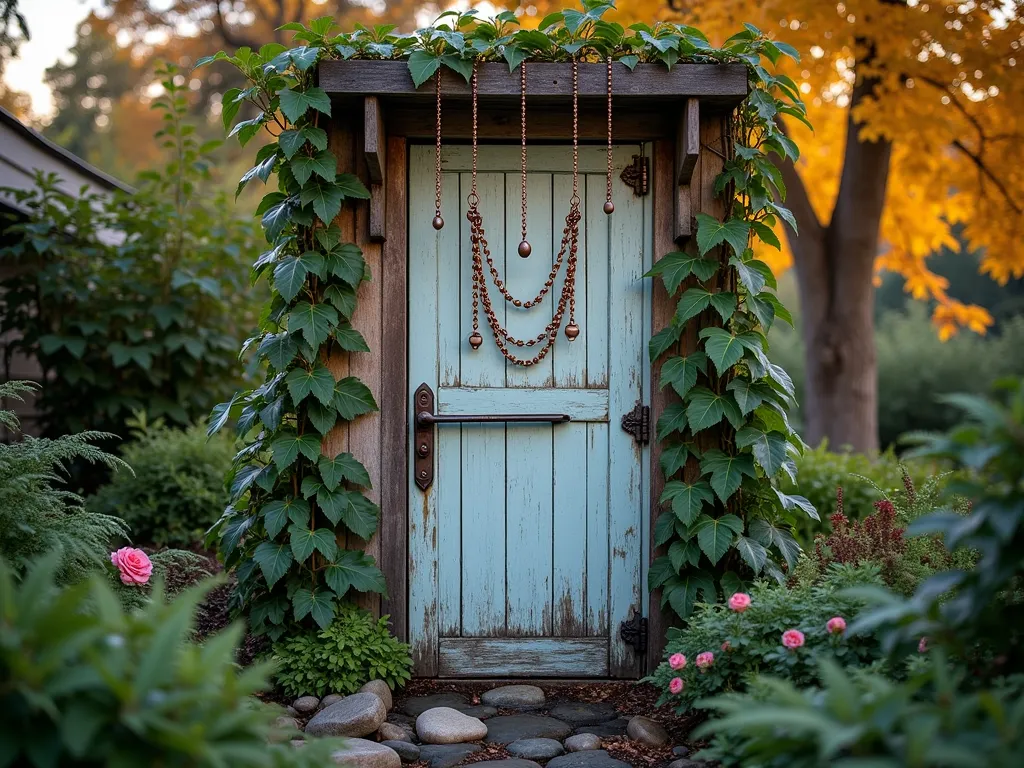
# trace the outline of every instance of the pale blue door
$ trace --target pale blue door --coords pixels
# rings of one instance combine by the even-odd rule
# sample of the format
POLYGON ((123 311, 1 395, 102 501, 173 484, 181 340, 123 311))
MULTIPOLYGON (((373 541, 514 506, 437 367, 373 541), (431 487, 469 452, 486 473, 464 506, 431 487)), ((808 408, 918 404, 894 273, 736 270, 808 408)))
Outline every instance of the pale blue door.
MULTIPOLYGON (((553 424, 455 423, 435 426, 434 480, 425 492, 416 485, 410 462, 410 635, 418 674, 448 676, 636 677, 640 658, 619 637, 619 625, 646 606, 644 567, 649 503, 647 453, 621 426, 621 417, 647 398, 646 340, 649 335, 649 282, 641 278, 651 259, 651 207, 649 198, 636 198, 618 176, 641 146, 617 146, 614 151, 614 215, 604 215, 606 155, 602 147, 584 147, 580 154, 582 211, 576 306, 580 335, 571 345, 561 332, 551 353, 537 365, 523 369, 504 360, 481 313, 482 346, 474 351, 467 342, 471 332, 471 255, 466 210, 471 155, 468 146, 447 147, 443 155, 443 230, 434 232, 434 149, 415 145, 410 152, 409 265, 409 417, 413 420, 413 393, 424 382, 433 390, 439 415, 567 413, 570 422, 553 424)), ((545 282, 562 234, 572 188, 572 152, 564 147, 530 147, 528 182, 528 238, 534 249, 529 259, 519 258, 520 186, 518 146, 484 146, 479 151, 479 207, 496 266, 514 295, 531 299, 545 282)), ((562 287, 565 267, 543 304, 530 310, 515 309, 490 288, 499 317, 514 335, 531 338, 547 325, 562 287)))

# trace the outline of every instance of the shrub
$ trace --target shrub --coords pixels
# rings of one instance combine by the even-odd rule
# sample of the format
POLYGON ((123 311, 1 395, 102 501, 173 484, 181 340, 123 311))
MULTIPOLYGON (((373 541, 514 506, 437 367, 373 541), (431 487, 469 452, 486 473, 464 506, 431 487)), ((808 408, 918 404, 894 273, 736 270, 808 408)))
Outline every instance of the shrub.
POLYGON ((819 583, 798 583, 792 589, 772 583, 757 582, 751 590, 749 607, 706 604, 700 605, 685 629, 670 629, 665 660, 649 679, 662 691, 659 703, 670 703, 680 714, 689 710, 696 700, 712 694, 743 689, 754 673, 769 672, 801 684, 813 683, 818 678, 818 661, 822 658, 836 659, 847 665, 862 667, 878 660, 882 655, 877 641, 869 637, 848 638, 843 632, 829 631, 828 622, 837 616, 849 624, 862 608, 862 602, 843 593, 843 589, 851 585, 881 584, 877 569, 873 566, 855 567, 837 565, 830 568, 819 583), (801 632, 803 646, 792 649, 783 646, 783 633, 790 630, 801 632), (679 653, 687 660, 684 667, 673 669, 672 658, 679 653), (701 654, 713 653, 711 665, 700 668, 701 654), (670 687, 674 678, 682 679, 684 688, 676 694, 670 687))
POLYGON ((308 629, 291 633, 274 644, 272 659, 276 666, 275 681, 290 696, 314 695, 322 696, 328 693, 353 693, 371 679, 383 679, 393 690, 410 680, 412 663, 409 646, 396 640, 389 631, 387 615, 376 620, 369 612, 349 604, 341 604, 336 618, 325 630, 308 629))
POLYGON ((291 766, 312 768, 328 764, 332 741, 312 742, 299 751, 286 744, 267 744, 268 739, 281 740, 289 735, 274 729, 275 709, 254 700, 251 695, 265 688, 267 668, 259 666, 242 671, 234 664, 233 651, 242 633, 239 625, 209 639, 202 648, 188 642, 195 608, 207 588, 192 589, 171 603, 156 598, 137 611, 125 612, 107 585, 97 578, 62 590, 55 585, 56 557, 47 557, 34 566, 20 585, 8 566, 0 562, 0 663, 0 711, 0 748, 3 765, 60 766, 78 765, 236 767, 291 766))
POLYGON ((234 451, 232 441, 223 434, 208 440, 203 424, 179 430, 166 427, 161 419, 147 425, 144 416, 137 415, 133 423, 133 440, 125 446, 121 456, 133 469, 135 473, 117 473, 112 480, 87 501, 87 508, 92 512, 121 516, 129 526, 134 540, 161 547, 169 546, 188 547, 202 541, 204 532, 216 521, 228 502, 228 493, 224 486, 224 478, 230 467, 234 451))
MULTIPOLYGON (((69 463, 78 460, 94 465, 131 471, 124 462, 98 448, 94 443, 112 436, 103 433, 86 432, 53 439, 25 437, 8 444, 0 443, 0 557, 17 571, 22 571, 30 560, 48 551, 57 553, 57 578, 63 583, 79 581, 90 572, 103 567, 110 541, 128 534, 124 522, 116 517, 86 510, 81 497, 66 488, 64 481, 69 463)), ((17 398, 35 386, 24 382, 0 383, 0 398, 17 398)), ((0 411, 0 423, 12 431, 18 430, 18 420, 11 411, 0 411)))

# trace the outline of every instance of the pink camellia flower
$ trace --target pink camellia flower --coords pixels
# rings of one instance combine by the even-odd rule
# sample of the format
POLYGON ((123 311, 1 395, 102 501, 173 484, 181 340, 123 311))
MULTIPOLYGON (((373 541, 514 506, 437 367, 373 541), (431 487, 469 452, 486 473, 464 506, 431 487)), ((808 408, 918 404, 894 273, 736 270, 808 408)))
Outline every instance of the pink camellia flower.
POLYGON ((795 649, 804 645, 805 641, 805 637, 803 633, 795 629, 791 629, 784 632, 782 636, 782 644, 789 649, 795 649))
POLYGON ((153 567, 149 557, 140 549, 125 547, 111 553, 111 562, 119 569, 121 581, 128 585, 148 583, 152 573, 153 567))
POLYGON ((669 657, 669 664, 672 669, 675 670, 683 669, 687 663, 686 657, 680 653, 675 653, 669 657))
POLYGON ((682 679, 677 676, 670 681, 669 685, 669 689, 670 693, 674 695, 678 694, 682 691, 684 687, 684 683, 682 679))
POLYGON ((927 652, 928 648, 928 637, 921 637, 918 646, 918 652, 923 653, 927 652))
POLYGON ((727 652, 731 651, 731 643, 728 641, 722 642, 721 649, 723 652, 727 652))
POLYGON ((751 599, 749 595, 741 592, 737 592, 731 596, 728 602, 729 608, 736 612, 741 613, 745 611, 751 604, 751 599))
POLYGON ((714 661, 714 654, 711 652, 701 652, 696 658, 695 663, 697 667, 703 671, 712 665, 714 661))
POLYGON ((828 632, 835 635, 844 633, 846 629, 846 623, 844 618, 837 616, 828 620, 826 627, 828 632))

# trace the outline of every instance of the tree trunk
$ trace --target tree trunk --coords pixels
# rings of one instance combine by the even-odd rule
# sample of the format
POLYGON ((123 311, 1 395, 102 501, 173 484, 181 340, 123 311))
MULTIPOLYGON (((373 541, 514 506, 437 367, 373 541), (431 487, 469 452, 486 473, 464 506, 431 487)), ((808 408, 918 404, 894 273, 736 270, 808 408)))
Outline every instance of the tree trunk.
POLYGON ((800 227, 799 238, 787 231, 793 252, 802 311, 805 355, 804 439, 812 446, 827 438, 833 449, 847 447, 863 453, 878 449, 877 400, 877 375, 873 312, 873 266, 876 255, 889 166, 891 145, 888 141, 864 141, 859 138, 859 126, 852 117, 854 107, 873 92, 877 81, 864 77, 855 84, 851 100, 843 169, 836 203, 828 226, 822 226, 811 207, 804 186, 791 162, 782 168, 789 194, 788 203, 800 227))

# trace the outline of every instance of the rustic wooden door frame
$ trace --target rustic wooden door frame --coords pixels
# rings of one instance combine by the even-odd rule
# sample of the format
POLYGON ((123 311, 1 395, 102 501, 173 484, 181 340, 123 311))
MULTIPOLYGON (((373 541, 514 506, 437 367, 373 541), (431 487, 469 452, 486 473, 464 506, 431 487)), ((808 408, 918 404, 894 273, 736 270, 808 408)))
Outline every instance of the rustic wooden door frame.
MULTIPOLYGON (((355 421, 347 430, 327 436, 336 450, 352 450, 367 466, 383 513, 379 532, 370 542, 351 541, 376 557, 387 581, 388 596, 378 601, 375 596, 362 596, 359 603, 378 613, 389 614, 393 633, 402 640, 408 639, 409 517, 408 474, 409 427, 407 394, 408 142, 429 137, 429 107, 396 106, 394 118, 390 123, 388 111, 373 97, 336 99, 330 134, 331 149, 339 159, 339 171, 355 172, 371 190, 371 202, 358 206, 355 215, 342 213, 338 223, 347 237, 364 249, 373 277, 359 289, 359 305, 352 324, 365 335, 372 351, 369 355, 336 354, 329 362, 336 377, 358 372, 374 393, 381 413, 355 421)), ((712 186, 722 167, 727 147, 727 114, 720 110, 700 113, 693 98, 688 105, 675 104, 655 115, 641 110, 625 114, 616 127, 616 142, 653 141, 651 176, 655 261, 673 250, 696 248, 689 233, 697 211, 721 217, 726 209, 712 186)), ((646 664, 648 671, 660 662, 667 628, 673 624, 671 611, 660 608, 660 594, 652 591, 648 606, 649 634, 646 664)), ((661 551, 653 545, 653 527, 664 482, 659 469, 657 442, 652 442, 650 457, 650 504, 644 569, 661 551)), ((538 138, 563 141, 569 138, 563 106, 537 109, 538 138)), ((649 322, 655 331, 665 326, 675 311, 675 303, 658 282, 653 287, 649 322)), ((487 137, 492 140, 517 140, 519 124, 498 113, 487 125, 487 137)), ((661 366, 651 367, 651 424, 655 423, 674 396, 657 388, 661 366)), ((468 139, 466 107, 449 110, 445 139, 468 139)), ((695 328, 685 338, 685 347, 696 348, 695 328)))

